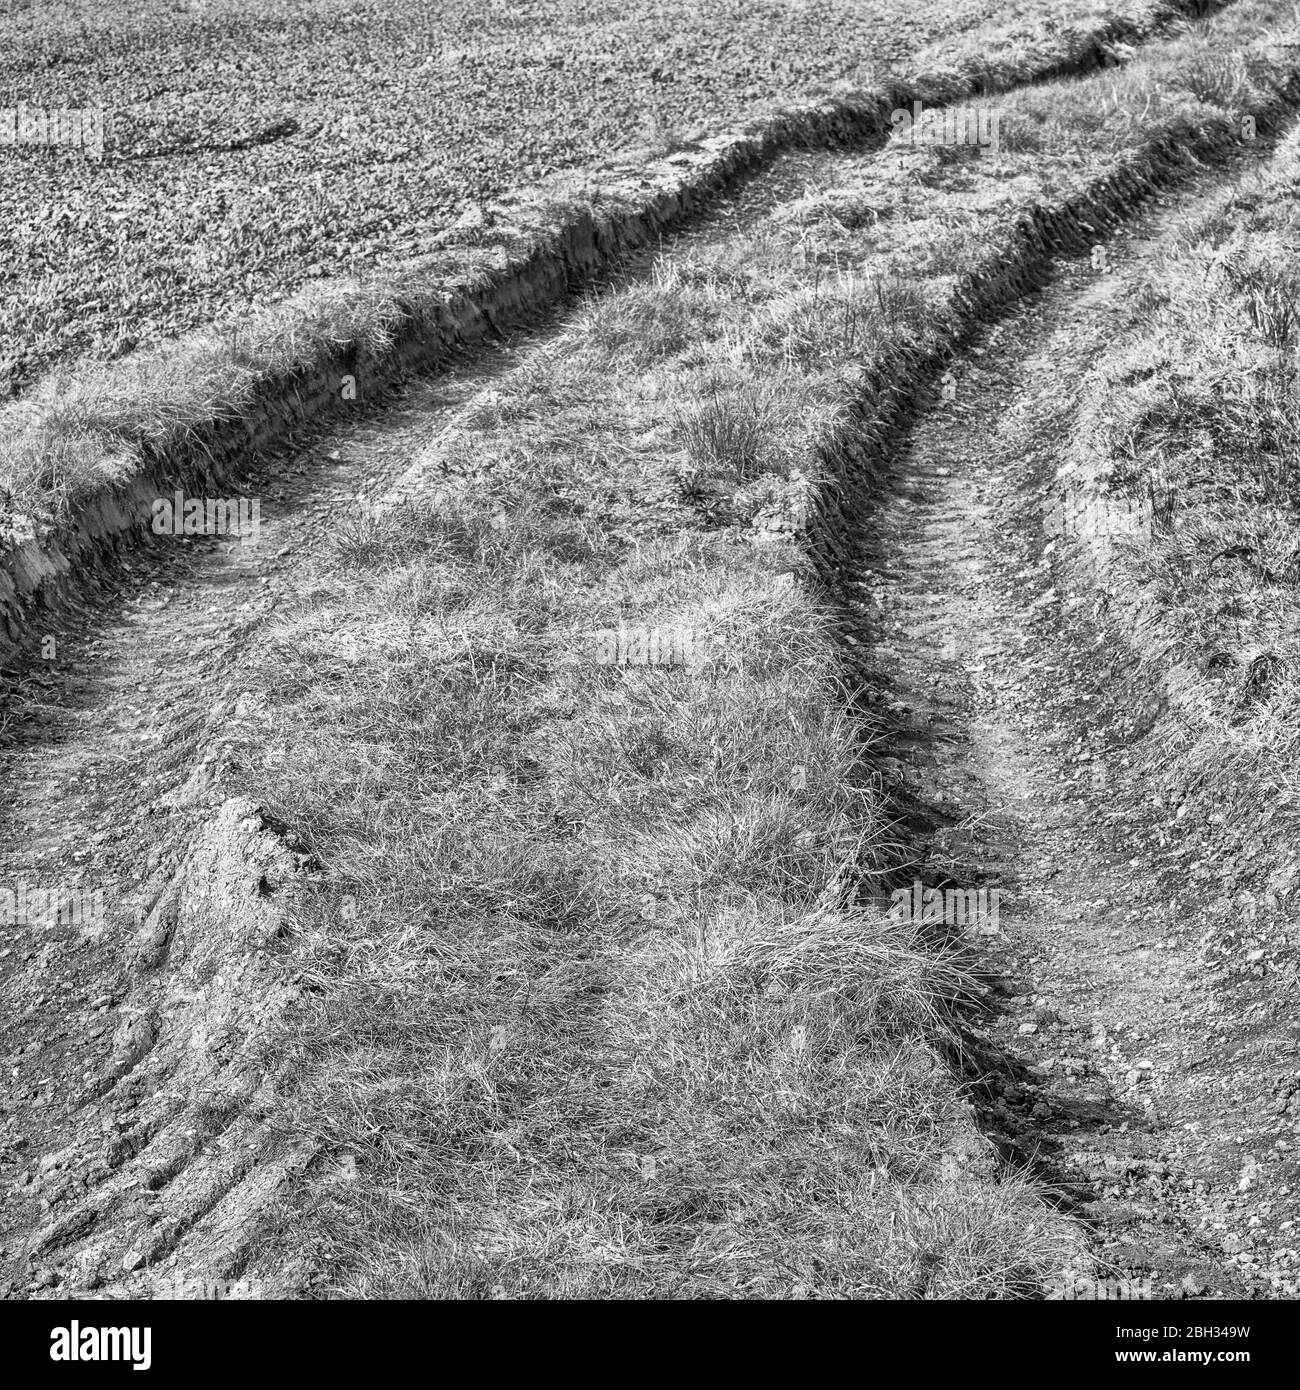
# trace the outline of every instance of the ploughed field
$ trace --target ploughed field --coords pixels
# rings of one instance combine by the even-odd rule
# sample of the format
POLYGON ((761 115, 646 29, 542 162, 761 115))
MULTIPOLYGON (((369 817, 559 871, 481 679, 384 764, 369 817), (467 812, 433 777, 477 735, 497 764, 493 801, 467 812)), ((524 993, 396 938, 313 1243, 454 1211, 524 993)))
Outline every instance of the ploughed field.
POLYGON ((753 0, 635 6, 555 0, 524 3, 309 0, 83 0, 68 4, 14 4, 0 14, 0 111, 104 109, 103 158, 57 145, 0 142, 0 396, 20 391, 54 366, 87 354, 107 358, 284 295, 310 279, 375 268, 434 247, 442 231, 510 188, 622 149, 662 150, 680 138, 742 121, 769 105, 865 78, 933 42, 1024 15, 1077 19, 1079 8, 1050 0, 1006 6, 991 0, 871 0, 753 0))

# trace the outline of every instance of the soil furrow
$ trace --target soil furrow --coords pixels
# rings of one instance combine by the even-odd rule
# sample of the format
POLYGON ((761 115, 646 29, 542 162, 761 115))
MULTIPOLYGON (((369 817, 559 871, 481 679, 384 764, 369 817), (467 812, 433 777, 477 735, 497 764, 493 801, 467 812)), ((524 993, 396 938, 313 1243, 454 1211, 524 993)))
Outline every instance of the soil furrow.
POLYGON ((1164 843, 1117 824, 1109 789, 1123 753, 1078 755, 1094 715, 1086 634, 1069 614, 1090 601, 1082 590, 1058 591, 1050 560, 1056 544, 1038 522, 1072 427, 1071 407, 1087 372, 1130 317, 1135 291, 1189 214, 1182 202, 1112 243, 1101 263, 1068 263, 1048 290, 992 330, 951 368, 956 392, 918 424, 898 462, 893 497, 875 522, 881 563, 864 577, 879 681, 891 694, 902 789, 941 829, 924 837, 916 874, 927 884, 1001 887, 998 931, 985 937, 998 1003, 995 1016, 969 1035, 967 1065, 982 1118, 1005 1156, 1039 1174, 1088 1226, 1113 1297, 1293 1297, 1298 1287, 1288 1231, 1296 1216, 1296 1167, 1287 1142, 1268 1150, 1246 1138, 1270 1130, 1268 1074, 1287 1075, 1296 1048, 1283 998, 1272 1002, 1274 1057, 1256 1057, 1243 1085, 1242 1051, 1259 1038, 1261 1021, 1236 1017, 1208 977, 1200 947, 1218 906, 1201 894, 1172 891, 1159 871, 1164 843), (1266 1239, 1240 1260, 1262 1219, 1251 1216, 1262 1201, 1266 1239))

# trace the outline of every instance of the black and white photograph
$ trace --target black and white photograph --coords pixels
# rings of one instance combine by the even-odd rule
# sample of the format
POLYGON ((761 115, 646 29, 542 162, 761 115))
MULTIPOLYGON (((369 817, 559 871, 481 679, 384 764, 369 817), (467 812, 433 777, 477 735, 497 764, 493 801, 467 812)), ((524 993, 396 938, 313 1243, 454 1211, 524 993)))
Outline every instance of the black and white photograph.
MULTIPOLYGON (((1123 1363, 1267 1366, 1300 1289, 1300 371, 1300 7, 1291 0, 15 0, 0 4, 0 1346, 27 1361, 14 1386, 132 1369, 185 1385, 206 1363, 331 1375, 330 1342, 458 1328, 430 1304, 496 1302, 461 1333, 523 1343, 533 1303, 576 1303, 612 1339, 616 1303, 676 1336, 674 1304, 854 1304, 840 1331, 915 1369, 1026 1364, 1143 1376, 1123 1363)), ((839 1313, 776 1310, 770 1330, 810 1332, 839 1313)))

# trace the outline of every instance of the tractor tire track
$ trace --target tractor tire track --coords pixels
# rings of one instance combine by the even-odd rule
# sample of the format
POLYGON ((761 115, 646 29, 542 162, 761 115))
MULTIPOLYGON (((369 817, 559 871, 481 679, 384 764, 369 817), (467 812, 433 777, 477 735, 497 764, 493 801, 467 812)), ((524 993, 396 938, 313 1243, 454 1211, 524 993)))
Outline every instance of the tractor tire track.
MULTIPOLYGON (((436 381, 417 384, 382 412, 313 442, 284 463, 268 498, 258 547, 201 542, 176 555, 152 548, 123 571, 125 602, 101 603, 57 636, 65 678, 35 680, 4 769, 9 787, 0 870, 7 879, 69 877, 116 885, 101 931, 27 924, 0 952, 0 985, 9 1004, 0 1050, 12 1081, 1 1155, 0 1257, 11 1296, 140 1296, 197 1277, 241 1278, 259 1214, 279 1186, 314 1168, 315 1152, 266 1135, 259 1124, 275 1071, 263 1041, 302 995, 291 948, 296 904, 316 865, 288 830, 242 793, 231 734, 243 718, 237 659, 277 607, 307 589, 329 557, 331 523, 341 510, 423 490, 430 444, 501 371, 523 370, 563 325, 551 325, 436 381)), ((983 634, 984 660, 1022 655, 1004 636, 1036 608, 987 605, 977 580, 998 567, 992 517, 1011 494, 1010 474, 974 483, 921 460, 928 430, 976 427, 956 410, 923 423, 907 467, 920 494, 881 514, 899 577, 880 609, 904 634, 889 644, 905 687, 928 690, 933 644, 983 634), (950 567, 966 588, 934 585, 950 567)), ((917 701, 912 734, 899 730, 899 761, 936 772, 909 792, 952 824, 984 807, 1007 824, 997 863, 1032 884, 1037 860, 1019 844, 1023 823, 1007 816, 1007 802, 1035 797, 1035 817, 1054 825, 1050 762, 1026 730, 978 703, 988 688, 951 669, 952 708, 917 701)), ((744 225, 801 191, 832 187, 843 177, 844 154, 796 154, 779 161, 691 235, 744 225)), ((1169 1270, 1227 1291, 1229 1270, 1189 1234, 1170 1245, 1169 1270)), ((998 1131, 1015 1052, 980 1078, 988 1124, 998 1131)), ((1011 980, 1041 969, 1032 919, 1003 965, 1011 980)), ((1104 890, 1099 866, 1059 908, 1073 911, 1104 890)), ((296 1291, 300 1270, 252 1285, 260 1297, 296 1291)), ((1049 1143, 1045 1126, 1025 1137, 1004 1126, 1009 1154, 1049 1143)), ((1107 295, 1093 305, 1084 292, 1068 311, 1093 313, 1102 334, 1107 295)), ((1011 408, 1012 397, 990 395, 985 427, 1011 408)), ((935 840, 934 851, 952 865, 959 847, 935 840)), ((972 432, 954 447, 969 454, 982 447, 972 432)), ((1089 1103, 1117 1115, 1110 1092, 1089 1103)), ((1119 1240, 1102 1237, 1118 1264, 1119 1240)), ((1106 1211, 1083 1213, 1106 1227, 1106 1211)))
POLYGON ((1090 728, 1087 629, 1072 616, 1086 596, 1055 590, 1048 540, 1037 520, 1070 428, 1074 389, 1125 322, 1143 267, 1168 248, 1164 237, 1187 210, 1179 201, 1115 241, 1103 271, 1086 261, 1066 263, 1050 288, 1000 323, 951 367, 956 393, 919 422, 898 459, 892 494, 873 527, 881 561, 861 577, 879 687, 890 692, 900 793, 929 816, 916 873, 925 883, 1002 886, 999 933, 984 938, 997 1008, 970 1033, 965 1063, 985 1127, 1008 1160, 1035 1171, 1088 1227, 1101 1267, 1119 1293, 1059 1293, 1053 1296, 1160 1298, 1294 1297, 1298 1286, 1289 1230, 1297 1217, 1297 1167, 1288 1146, 1254 1157, 1248 1135, 1270 1133, 1270 1077, 1284 1084, 1297 1048, 1284 997, 1271 1001, 1281 1045, 1243 1070, 1240 1057, 1260 1030, 1233 1016, 1210 980, 1197 946, 1211 905, 1191 892, 1174 897, 1156 875, 1161 845, 1144 842, 1114 814, 1106 788, 1119 769, 1078 751, 1090 728))

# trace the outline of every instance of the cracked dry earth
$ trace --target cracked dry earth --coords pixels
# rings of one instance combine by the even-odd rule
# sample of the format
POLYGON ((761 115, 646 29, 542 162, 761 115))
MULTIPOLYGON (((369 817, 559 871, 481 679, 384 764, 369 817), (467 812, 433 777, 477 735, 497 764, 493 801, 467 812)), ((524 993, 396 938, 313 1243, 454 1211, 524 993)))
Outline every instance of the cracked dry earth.
POLYGON ((985 1127, 1008 1160, 1033 1169, 1092 1230, 1104 1277, 1126 1281, 1128 1298, 1294 1297, 1297 1291, 1297 1128, 1293 1106, 1300 1042, 1292 979, 1215 983, 1198 947, 1212 907, 1207 894, 1157 878, 1164 832, 1122 809, 1109 790, 1124 782, 1124 755, 1094 753, 1086 595, 1058 590, 1051 548, 1029 509, 1049 489, 1069 427, 1072 390, 1115 333, 1139 266, 1159 248, 1159 211, 1114 245, 1109 271, 1071 262, 1036 303, 1021 306, 952 369, 957 394, 917 424, 879 520, 885 561, 863 585, 881 669, 893 686, 896 745, 909 789, 941 825, 928 844, 929 881, 1003 886, 998 933, 984 937, 997 1002, 991 1022, 971 1035, 972 1080, 985 1127))

